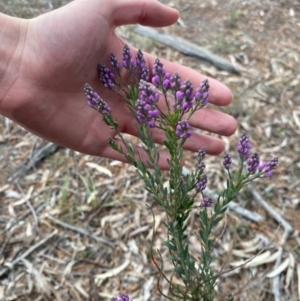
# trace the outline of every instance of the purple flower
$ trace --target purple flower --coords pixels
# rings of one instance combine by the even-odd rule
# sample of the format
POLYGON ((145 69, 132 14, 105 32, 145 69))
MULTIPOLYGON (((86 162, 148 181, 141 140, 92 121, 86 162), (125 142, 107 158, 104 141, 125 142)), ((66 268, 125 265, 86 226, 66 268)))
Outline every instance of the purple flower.
POLYGON ((110 62, 112 69, 118 73, 119 73, 120 67, 120 65, 115 55, 112 53, 110 56, 110 62))
POLYGON ((147 81, 149 78, 149 69, 147 67, 143 67, 143 68, 139 74, 139 79, 141 79, 147 81))
MULTIPOLYGON (((154 75, 152 79, 152 83, 157 87, 165 87, 164 85, 165 80, 165 76, 166 72, 164 68, 163 69, 163 65, 159 59, 157 58, 154 63, 153 66, 153 71, 152 69, 153 75, 154 75)), ((167 81, 165 84, 166 85, 167 85, 167 81)))
POLYGON ((263 171, 266 165, 266 162, 261 162, 258 168, 258 171, 261 172, 263 171))
POLYGON ((140 69, 144 69, 142 68, 146 67, 146 63, 143 55, 143 53, 140 49, 137 51, 136 58, 136 64, 140 69))
POLYGON ((99 65, 98 67, 100 75, 100 80, 104 86, 105 87, 111 90, 114 87, 115 83, 113 70, 109 68, 104 66, 105 65, 99 65))
POLYGON ((171 88, 174 93, 180 89, 181 84, 181 80, 179 75, 176 71, 171 77, 170 80, 171 84, 171 88))
POLYGON ((205 197, 202 201, 200 207, 211 207, 213 202, 211 198, 207 197, 205 197))
POLYGON ((131 66, 131 60, 132 56, 129 48, 127 44, 125 44, 123 48, 122 59, 122 61, 123 67, 127 69, 128 70, 130 70, 131 66))
POLYGON ((149 77, 149 70, 146 64, 143 54, 141 50, 138 50, 136 56, 135 66, 138 79, 140 80, 141 79, 147 81, 149 77))
POLYGON ((193 105, 193 86, 190 80, 186 80, 182 85, 181 83, 179 90, 178 89, 175 93, 175 101, 174 108, 180 110, 184 113, 188 112, 193 105))
POLYGON ((198 161, 199 163, 204 160, 206 153, 206 151, 204 147, 202 147, 198 152, 197 157, 198 155, 198 161))
POLYGON ((198 152, 197 164, 197 168, 201 173, 205 169, 205 165, 202 161, 204 160, 206 153, 205 149, 203 146, 198 152))
POLYGON ((132 301, 132 299, 130 299, 130 297, 126 294, 121 294, 121 295, 117 297, 114 297, 110 300, 113 301, 132 301))
POLYGON ((190 126, 187 120, 182 120, 177 123, 176 130, 175 132, 176 136, 182 139, 186 139, 190 137, 192 133, 191 134, 190 127, 190 126))
POLYGON ((240 155, 241 161, 244 161, 246 159, 250 156, 251 146, 249 139, 246 133, 243 133, 240 138, 239 143, 237 147, 237 149, 240 155))
POLYGON ((190 80, 186 80, 181 86, 180 88, 182 92, 183 91, 185 98, 186 101, 191 101, 193 97, 193 86, 190 80))
POLYGON ((177 91, 175 95, 175 99, 178 101, 182 101, 184 97, 184 93, 181 91, 177 91))
POLYGON ((270 161, 266 162, 262 162, 259 166, 258 168, 259 172, 263 172, 267 178, 272 176, 272 171, 278 167, 278 159, 276 156, 274 159, 273 157, 270 161))
POLYGON ((158 81, 158 84, 162 82, 162 89, 165 91, 169 90, 171 87, 171 75, 172 74, 168 73, 164 75, 165 76, 161 78, 157 75, 153 78, 157 78, 154 80, 158 81))
POLYGON ((208 91, 210 86, 208 80, 206 80, 208 79, 204 80, 196 90, 194 97, 195 97, 196 106, 200 108, 206 105, 209 101, 209 95, 208 91))
POLYGON ((204 162, 201 162, 197 164, 197 168, 200 172, 204 172, 202 171, 204 170, 206 166, 204 162))
POLYGON ((195 186, 197 191, 202 191, 206 188, 207 182, 207 177, 208 176, 204 175, 196 182, 195 186))
POLYGON ((253 153, 249 159, 248 157, 247 164, 247 169, 250 174, 254 174, 257 170, 260 164, 260 160, 259 155, 258 153, 254 153, 254 155, 253 153))
POLYGON ((160 77, 164 77, 165 73, 165 69, 163 68, 163 64, 161 62, 157 57, 153 65, 153 73, 154 75, 158 75, 160 77))
POLYGON ((152 81, 153 85, 156 85, 154 86, 158 87, 160 83, 160 79, 158 75, 157 75, 153 77, 151 81, 152 81))
POLYGON ((229 170, 232 162, 232 158, 230 154, 226 153, 224 156, 223 160, 223 164, 226 169, 229 170))
POLYGON ((165 76, 165 78, 163 82, 163 87, 166 91, 167 90, 171 88, 171 84, 170 77, 171 77, 170 73, 167 73, 165 76))
POLYGON ((270 171, 276 169, 278 166, 278 158, 276 157, 274 158, 273 158, 269 161, 266 163, 265 171, 270 171))
POLYGON ((150 85, 150 84, 144 81, 140 81, 139 87, 140 95, 140 96, 136 103, 137 114, 137 118, 140 123, 144 123, 146 124, 151 128, 155 127, 155 121, 158 117, 159 115, 159 111, 157 107, 157 103, 159 99, 159 95, 150 85))
POLYGON ((85 94, 87 98, 87 104, 99 112, 103 115, 110 115, 111 111, 111 110, 107 103, 95 92, 93 90, 88 84, 85 84, 84 88, 85 94))
POLYGON ((132 55, 130 51, 130 49, 126 43, 123 48, 122 59, 122 64, 125 69, 132 75, 132 74, 139 80, 143 80, 147 81, 149 78, 149 70, 146 64, 143 54, 144 53, 140 50, 137 51, 135 60, 132 59, 132 55))

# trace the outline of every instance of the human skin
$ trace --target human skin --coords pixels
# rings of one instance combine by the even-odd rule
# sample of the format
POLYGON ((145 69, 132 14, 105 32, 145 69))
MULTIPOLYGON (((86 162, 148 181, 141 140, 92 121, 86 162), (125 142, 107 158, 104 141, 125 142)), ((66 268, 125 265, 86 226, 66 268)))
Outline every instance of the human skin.
MULTIPOLYGON (((98 78, 97 67, 99 63, 108 64, 110 54, 114 53, 120 59, 125 42, 115 33, 116 26, 139 23, 146 26, 161 27, 173 24, 178 19, 178 12, 154 0, 75 0, 67 5, 33 19, 25 20, 0 14, 0 113, 14 121, 29 131, 47 140, 83 153, 127 162, 122 155, 112 149, 107 143, 107 137, 116 137, 116 132, 105 125, 98 113, 87 106, 83 90, 84 84, 88 82, 111 107, 113 116, 119 122, 119 131, 137 136, 134 119, 126 108, 125 102, 117 96, 103 87, 98 78)), ((192 127, 227 136, 232 134, 236 129, 236 122, 233 117, 216 110, 205 108, 196 112, 190 121, 192 127)), ((186 149, 196 152, 202 147, 206 148, 207 153, 215 155, 221 153, 224 147, 222 139, 194 132, 184 145, 186 149)), ((229 89, 216 80, 209 78, 210 88, 210 102, 219 106, 229 105, 233 96, 229 89)), ((189 78, 196 87, 207 77, 189 68, 168 61, 162 60, 165 69, 171 73, 177 71, 183 80, 189 78)), ((167 153, 161 153, 159 163, 162 169, 168 169, 167 153)), ((153 134, 156 143, 162 143, 164 133, 154 129, 153 134)), ((155 57, 144 52, 146 63, 151 71, 155 57)), ((137 49, 130 47, 134 55, 137 49)))

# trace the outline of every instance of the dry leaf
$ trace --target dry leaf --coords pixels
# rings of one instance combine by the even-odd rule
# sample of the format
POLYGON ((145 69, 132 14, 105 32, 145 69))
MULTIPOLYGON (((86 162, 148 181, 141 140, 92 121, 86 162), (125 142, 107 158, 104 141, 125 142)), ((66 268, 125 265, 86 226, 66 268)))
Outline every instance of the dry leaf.
POLYGON ((91 168, 97 170, 99 173, 104 174, 110 177, 112 177, 112 174, 110 170, 104 167, 92 162, 87 162, 86 165, 91 168))
POLYGON ((130 259, 127 259, 123 264, 116 268, 114 268, 110 270, 109 271, 102 274, 95 275, 95 282, 98 286, 99 281, 104 280, 108 278, 114 277, 115 276, 122 272, 130 263, 130 259))
POLYGON ((101 227, 105 227, 103 226, 107 223, 105 222, 113 222, 118 221, 123 219, 126 213, 127 212, 122 212, 120 213, 106 216, 101 219, 101 227))
POLYGON ((260 239, 257 235, 255 238, 249 241, 241 242, 240 243, 246 250, 246 248, 250 248, 256 246, 257 246, 257 245, 260 241, 260 239))
POLYGON ((271 253, 270 251, 267 251, 263 253, 254 257, 254 259, 249 262, 244 266, 246 267, 254 267, 265 263, 268 258, 270 257, 271 253))
POLYGON ((4 292, 5 292, 4 288, 5 287, 0 285, 0 301, 5 301, 5 297, 4 292))
POLYGON ((80 284, 81 283, 76 282, 74 286, 78 292, 86 298, 90 297, 89 296, 88 294, 83 288, 80 284))
POLYGON ((290 259, 289 257, 285 259, 286 260, 282 262, 279 266, 274 269, 269 273, 266 276, 266 277, 271 278, 275 277, 285 270, 289 265, 290 259))
POLYGON ((293 278, 295 263, 295 259, 293 254, 291 253, 289 253, 289 257, 290 261, 289 260, 289 265, 286 275, 285 288, 287 289, 291 283, 291 282, 293 278))
POLYGON ((298 285, 298 297, 300 301, 300 264, 297 264, 297 271, 298 285))

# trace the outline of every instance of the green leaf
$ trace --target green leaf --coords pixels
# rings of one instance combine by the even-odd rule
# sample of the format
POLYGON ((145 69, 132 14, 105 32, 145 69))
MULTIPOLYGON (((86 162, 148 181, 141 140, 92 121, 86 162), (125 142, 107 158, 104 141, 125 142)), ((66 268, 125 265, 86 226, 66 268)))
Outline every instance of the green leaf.
POLYGON ((164 245, 170 249, 172 251, 176 252, 177 249, 176 248, 170 241, 164 241, 163 244, 164 245))
POLYGON ((132 155, 133 156, 135 151, 134 146, 133 147, 132 143, 128 143, 128 150, 131 156, 132 155))
POLYGON ((184 275, 184 270, 181 265, 177 265, 175 269, 175 273, 176 272, 180 275, 184 275))
POLYGON ((218 203, 215 203, 214 210, 216 214, 219 214, 221 209, 221 207, 220 203, 216 202, 218 203))
POLYGON ((212 221, 212 225, 213 227, 217 225, 223 218, 223 216, 221 216, 217 218, 212 221))
POLYGON ((189 212, 188 212, 184 214, 182 218, 183 222, 184 221, 188 218, 189 214, 189 212))
POLYGON ((205 233, 207 232, 200 229, 199 232, 201 238, 204 243, 207 241, 208 237, 207 233, 205 233))
POLYGON ((168 258, 168 260, 177 262, 178 261, 178 257, 171 255, 170 255, 166 258, 168 258))
POLYGON ((168 117, 170 121, 173 126, 176 125, 179 120, 178 121, 179 117, 178 114, 177 114, 174 112, 169 112, 168 117))
POLYGON ((209 224, 208 223, 208 218, 207 211, 205 210, 201 211, 200 210, 199 218, 201 223, 205 225, 209 224))
POLYGON ((226 298, 226 301, 234 301, 234 296, 231 295, 233 294, 228 294, 226 298))
POLYGON ((169 151, 172 151, 173 147, 170 142, 171 141, 168 141, 164 140, 163 143, 169 151))
POLYGON ((227 208, 227 206, 225 206, 220 210, 220 214, 222 214, 226 212, 227 208))
POLYGON ((185 261, 190 257, 189 254, 188 250, 188 246, 187 245, 184 249, 183 254, 185 261))

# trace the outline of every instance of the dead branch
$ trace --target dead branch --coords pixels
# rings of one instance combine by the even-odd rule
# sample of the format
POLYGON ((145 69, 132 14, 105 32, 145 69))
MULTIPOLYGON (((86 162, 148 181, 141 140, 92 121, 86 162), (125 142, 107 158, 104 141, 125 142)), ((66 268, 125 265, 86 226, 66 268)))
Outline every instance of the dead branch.
POLYGON ((284 233, 282 237, 281 242, 282 245, 285 244, 287 239, 291 233, 293 233, 294 230, 290 223, 288 222, 278 213, 264 200, 258 192, 252 185, 249 185, 249 190, 253 195, 256 202, 265 209, 267 213, 273 217, 277 222, 281 224, 284 229, 284 233))
MULTIPOLYGON (((264 220, 264 217, 258 214, 259 213, 252 212, 242 207, 237 203, 233 201, 231 201, 227 206, 229 209, 235 212, 241 216, 245 218, 250 220, 250 221, 258 223, 264 220)), ((208 195, 214 199, 218 199, 218 195, 213 192, 209 189, 207 188, 206 190, 208 195)))
MULTIPOLYGON (((6 228, 0 232, 0 236, 1 235, 5 233, 11 229, 11 228, 17 224, 22 220, 23 220, 29 215, 32 213, 31 209, 28 209, 28 210, 13 222, 12 223, 7 225, 7 228, 6 228)), ((36 214, 40 211, 45 208, 46 204, 42 203, 41 203, 37 205, 32 208, 34 209, 36 214)))
POLYGON ((103 243, 113 248, 115 247, 115 244, 95 235, 90 233, 85 230, 74 226, 61 221, 56 219, 52 216, 50 215, 46 215, 46 218, 53 222, 54 223, 64 228, 78 233, 82 235, 87 236, 95 240, 95 241, 103 243))
POLYGON ((221 57, 216 55, 205 49, 201 47, 182 38, 164 33, 162 33, 152 28, 139 25, 135 27, 134 32, 141 35, 148 37, 152 39, 175 49, 188 56, 191 56, 196 58, 207 62, 213 65, 218 69, 237 74, 241 73, 236 67, 231 64, 231 62, 221 57))
POLYGON ((44 145, 34 153, 31 157, 29 161, 29 163, 25 162, 22 162, 16 169, 12 176, 7 180, 12 181, 13 181, 33 168, 44 159, 50 155, 51 155, 58 151, 62 147, 56 144, 49 142, 48 143, 44 145))
POLYGON ((0 270, 0 277, 1 277, 8 272, 8 271, 13 269, 16 264, 20 261, 21 261, 27 257, 32 253, 34 252, 49 240, 57 234, 57 231, 53 231, 52 233, 43 239, 41 240, 18 257, 14 260, 11 262, 6 262, 0 270))

